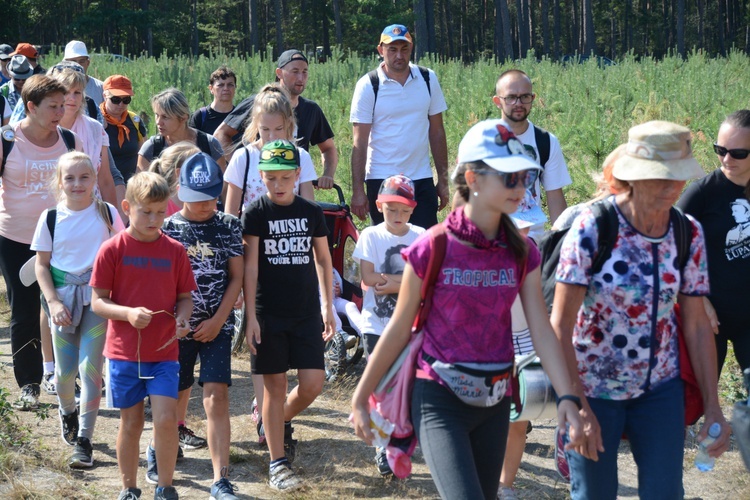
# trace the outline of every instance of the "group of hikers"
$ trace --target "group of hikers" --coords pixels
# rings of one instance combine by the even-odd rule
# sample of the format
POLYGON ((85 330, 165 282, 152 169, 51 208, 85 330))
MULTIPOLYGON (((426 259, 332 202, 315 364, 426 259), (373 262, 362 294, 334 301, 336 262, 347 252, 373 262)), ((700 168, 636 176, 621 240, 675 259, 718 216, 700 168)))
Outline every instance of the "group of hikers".
MULTIPOLYGON (((373 444, 373 393, 406 346, 417 345, 412 365, 401 366, 412 389, 401 413, 411 424, 441 498, 511 499, 531 422, 510 421, 514 358, 536 352, 557 394, 556 466, 576 499, 615 499, 618 491, 618 442, 626 436, 637 466, 640 498, 682 498, 685 403, 679 351, 681 336, 699 386, 705 415, 699 441, 716 422, 722 431, 707 451, 715 458, 728 449, 730 430, 718 401, 717 382, 731 341, 741 369, 750 368, 745 283, 750 274, 750 110, 733 111, 721 125, 713 148, 720 166, 707 175, 693 157, 690 129, 658 120, 631 127, 627 141, 605 158, 593 201, 568 207, 562 190, 571 180, 558 138, 528 120, 536 97, 528 74, 513 68, 499 75, 493 99, 500 117, 475 124, 463 137, 450 177, 443 114, 448 108, 435 72, 410 62, 414 41, 404 24, 385 27, 376 46, 383 62, 357 82, 352 100, 351 213, 373 224, 361 232, 353 256, 359 265, 364 293, 361 311, 341 299, 342 281, 332 266, 326 222, 313 188, 333 188, 338 162, 333 130, 318 104, 303 97, 309 70, 305 53, 287 49, 277 60, 275 80, 235 106, 236 74, 223 65, 208 77, 212 103, 192 112, 182 91, 171 87, 150 98, 157 133, 149 137, 142 119, 127 108, 136 92, 129 76, 112 74, 102 82, 88 75, 90 56, 83 41, 67 43, 62 61, 44 72, 32 44, 1 45, 3 122, 0 203, 0 263, 11 311, 10 333, 19 410, 36 410, 42 390, 57 396, 62 438, 72 447, 71 468, 93 467, 94 431, 104 389, 107 406, 121 410, 116 447, 124 500, 141 498, 137 478, 145 405, 150 404, 154 430, 147 451, 146 481, 155 485, 154 499, 178 499, 174 481, 176 459, 187 449, 208 447, 213 467, 211 499, 238 499, 237 487, 230 482, 230 400, 233 309, 244 306, 254 390, 252 413, 260 443, 269 447, 269 487, 290 492, 305 485, 292 466, 298 451, 292 422, 324 390, 324 349, 345 316, 363 339, 368 363, 352 397, 352 423, 358 438, 373 444), (563 235, 550 313, 542 293, 542 255, 538 248, 548 223, 563 235), (197 361, 207 422, 205 439, 185 425, 197 361), (415 344, 414 319, 422 314, 424 290, 432 303, 415 344), (323 167, 319 176, 307 150, 319 147, 323 167), (289 391, 287 371, 296 369, 298 384, 289 391), (451 210, 439 224, 438 213, 450 204, 451 210)), ((400 456, 389 446, 377 446, 375 462, 381 476, 401 475, 400 456)))

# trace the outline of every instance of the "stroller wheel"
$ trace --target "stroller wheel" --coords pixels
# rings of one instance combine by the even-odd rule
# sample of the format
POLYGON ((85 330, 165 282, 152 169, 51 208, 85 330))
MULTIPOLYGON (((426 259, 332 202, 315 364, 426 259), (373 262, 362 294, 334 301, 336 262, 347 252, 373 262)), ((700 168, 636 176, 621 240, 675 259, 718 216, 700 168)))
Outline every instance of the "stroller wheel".
POLYGON ((336 332, 333 338, 326 343, 324 356, 326 380, 331 382, 336 380, 342 376, 345 372, 347 363, 347 354, 346 341, 341 332, 336 332))
POLYGON ((234 327, 232 333, 232 345, 231 343, 232 353, 237 353, 242 351, 245 337, 245 307, 244 303, 241 309, 233 309, 234 319, 234 327))

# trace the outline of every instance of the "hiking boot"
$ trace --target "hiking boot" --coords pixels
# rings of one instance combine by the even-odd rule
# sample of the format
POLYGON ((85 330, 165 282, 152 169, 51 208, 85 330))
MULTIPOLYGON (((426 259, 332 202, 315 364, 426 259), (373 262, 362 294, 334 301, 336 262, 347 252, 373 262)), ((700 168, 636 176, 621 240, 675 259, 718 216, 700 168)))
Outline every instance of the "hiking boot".
POLYGON ((21 411, 30 411, 38 409, 39 405, 40 385, 35 383, 24 385, 21 389, 21 394, 18 400, 13 403, 14 408, 21 411))
POLYGON ((298 440, 293 439, 293 432, 294 430, 290 422, 285 422, 284 435, 284 447, 285 455, 291 465, 295 459, 298 440))
POLYGON ((137 488, 128 488, 122 490, 118 496, 118 500, 139 500, 141 495, 141 490, 137 488))
POLYGON ((211 493, 210 500, 237 500, 238 498, 234 493, 238 489, 226 477, 222 477, 220 480, 214 483, 211 488, 211 493))
POLYGON ((69 466, 72 468, 88 468, 93 466, 93 448, 89 439, 85 437, 78 437, 75 447, 75 450, 69 462, 69 466))
POLYGON ((196 436, 192 430, 183 425, 178 426, 179 437, 179 441, 180 445, 186 449, 190 450, 204 448, 207 444, 207 440, 203 438, 196 436))
POLYGON ((167 486, 163 487, 156 487, 154 495, 154 500, 178 500, 179 496, 176 490, 173 486, 167 486))
POLYGON ((570 482, 570 470, 564 447, 569 441, 568 433, 560 433, 560 429, 556 427, 554 436, 555 440, 555 466, 558 473, 563 480, 568 483, 570 482))
POLYGON ((287 460, 272 466, 269 471, 269 484, 272 489, 279 491, 292 491, 298 489, 303 485, 301 480, 293 471, 289 462, 287 460))
POLYGON ((158 485, 158 474, 156 456, 155 450, 150 444, 147 449, 147 465, 146 480, 149 484, 158 485))
POLYGON ((393 472, 388 462, 385 448, 377 448, 376 451, 375 462, 377 466, 379 472, 382 477, 388 477, 393 475, 393 472))
POLYGON ((77 442, 77 438, 79 427, 78 411, 77 409, 72 413, 68 415, 64 415, 61 408, 59 410, 59 414, 61 425, 61 436, 68 445, 75 445, 77 442))
POLYGON ((53 372, 44 372, 41 384, 41 389, 45 391, 49 395, 57 395, 55 380, 55 376, 53 372))
POLYGON ((264 427, 262 421, 262 419, 259 419, 257 423, 256 428, 258 435, 258 443, 261 447, 262 446, 266 445, 266 437, 264 427))

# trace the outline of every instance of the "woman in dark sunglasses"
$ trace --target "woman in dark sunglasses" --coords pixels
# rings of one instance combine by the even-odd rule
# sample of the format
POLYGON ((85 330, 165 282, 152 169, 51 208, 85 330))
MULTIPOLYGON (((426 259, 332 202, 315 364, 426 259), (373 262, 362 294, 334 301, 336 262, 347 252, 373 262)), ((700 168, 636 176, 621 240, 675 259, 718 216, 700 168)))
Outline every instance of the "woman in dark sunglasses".
POLYGON ((750 367, 750 316, 747 311, 750 301, 747 291, 747 284, 750 279, 750 208, 747 189, 750 177, 750 110, 739 110, 728 116, 721 125, 713 148, 719 162, 719 167, 702 179, 691 184, 686 190, 678 204, 685 212, 691 214, 702 224, 706 238, 711 293, 706 300, 709 310, 716 309, 712 320, 716 339, 719 373, 722 368, 727 352, 728 341, 732 342, 736 358, 742 370, 750 367))
MULTIPOLYGON (((128 109, 134 94, 131 81, 124 75, 112 75, 104 81, 103 88, 104 102, 99 106, 107 125, 106 130, 109 137, 111 152, 117 168, 124 177, 125 183, 135 173, 137 164, 138 152, 143 143, 146 132, 146 128, 140 118, 128 109)), ((124 197, 124 184, 121 188, 124 197)))

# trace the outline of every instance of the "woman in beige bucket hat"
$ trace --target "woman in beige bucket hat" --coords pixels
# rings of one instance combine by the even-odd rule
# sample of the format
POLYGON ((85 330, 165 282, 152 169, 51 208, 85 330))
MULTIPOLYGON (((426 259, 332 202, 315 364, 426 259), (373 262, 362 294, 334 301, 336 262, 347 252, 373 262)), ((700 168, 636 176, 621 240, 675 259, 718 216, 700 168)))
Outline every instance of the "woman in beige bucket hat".
POLYGON ((666 121, 652 121, 630 128, 623 154, 615 161, 612 176, 626 185, 626 189, 605 201, 615 206, 618 223, 617 238, 611 253, 599 272, 592 272, 592 263, 598 248, 598 226, 591 208, 586 208, 574 221, 561 250, 551 322, 563 344, 573 343, 575 355, 567 357, 571 372, 579 376, 584 417, 590 426, 586 443, 567 452, 570 467, 572 498, 614 499, 617 495, 617 451, 622 434, 628 437, 639 472, 639 498, 682 498, 684 424, 683 382, 680 378, 677 332, 678 314, 704 401, 706 419, 698 440, 705 438, 709 426, 716 421, 722 426, 722 434, 708 450, 716 457, 728 448, 730 429, 721 412, 717 394, 716 357, 712 329, 701 300, 709 292, 704 238, 701 226, 690 217, 685 224, 692 236, 687 262, 680 270, 675 229, 683 217, 672 209, 687 180, 703 176, 703 171, 692 155, 690 130, 666 121))

